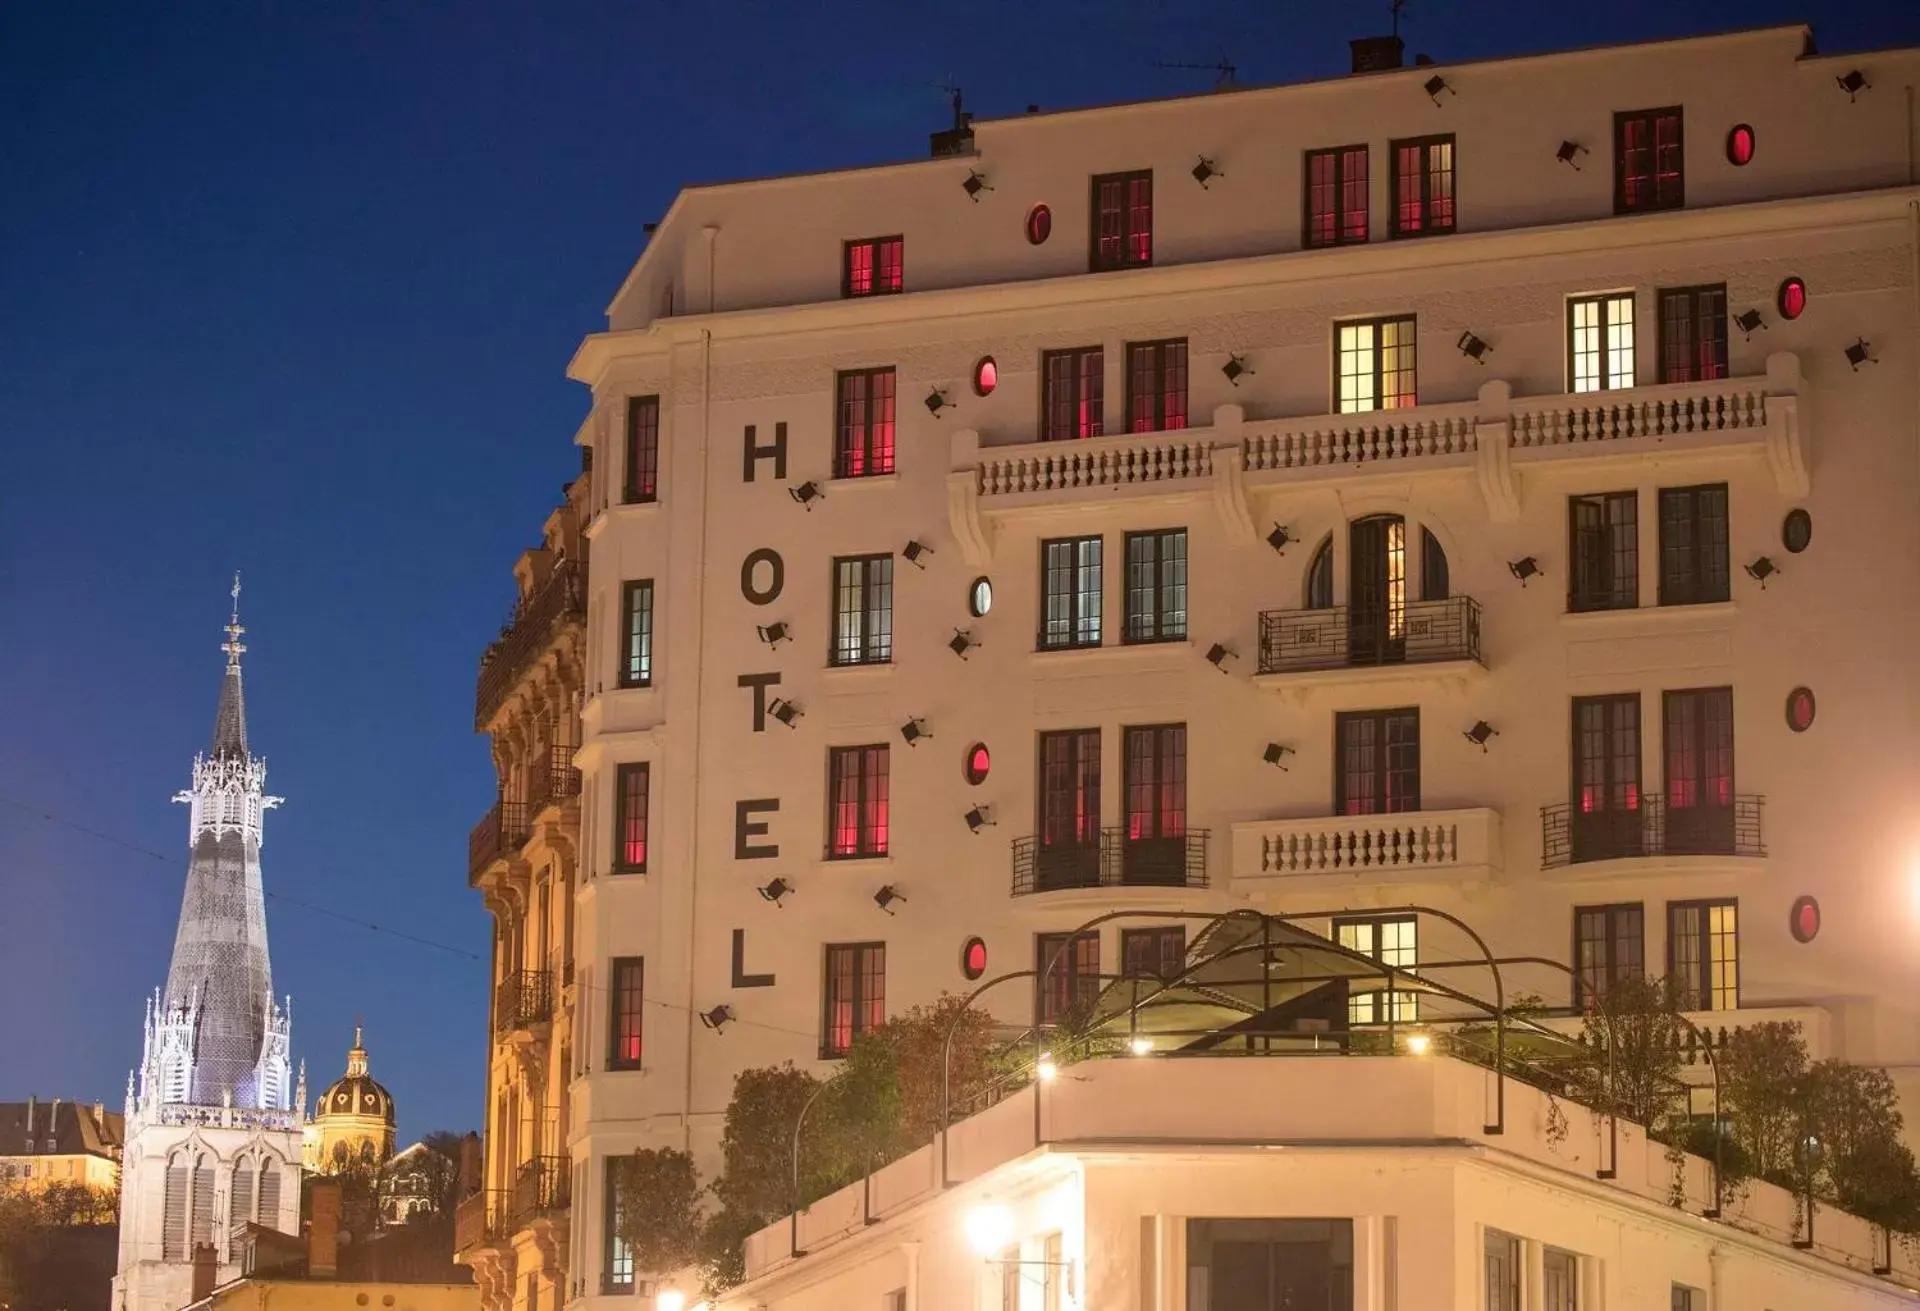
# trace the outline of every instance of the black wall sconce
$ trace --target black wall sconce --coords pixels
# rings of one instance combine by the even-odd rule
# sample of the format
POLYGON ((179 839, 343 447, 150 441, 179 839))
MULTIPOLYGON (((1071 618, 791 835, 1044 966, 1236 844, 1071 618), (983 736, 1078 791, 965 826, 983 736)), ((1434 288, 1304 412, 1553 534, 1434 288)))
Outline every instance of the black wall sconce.
POLYGON ((1556 153, 1556 158, 1562 163, 1571 166, 1578 172, 1581 168, 1577 162, 1577 156, 1588 152, 1585 147, 1571 140, 1563 140, 1556 153))
POLYGON ((935 418, 939 418, 942 410, 949 407, 951 403, 947 401, 944 389, 935 388, 929 392, 924 402, 927 409, 935 418))
POLYGON ((1436 74, 1428 79, 1423 85, 1423 89, 1430 97, 1435 105, 1439 106, 1441 93, 1458 94, 1448 84, 1442 76, 1436 74))
POLYGON ((1837 85, 1848 94, 1850 102, 1855 101, 1859 92, 1871 88, 1871 84, 1860 70, 1856 68, 1836 78, 1837 85))
POLYGON ((1206 189, 1210 180, 1216 177, 1224 177, 1224 173, 1218 170, 1213 161, 1203 155, 1198 157, 1198 161, 1191 171, 1191 174, 1199 185, 1206 189))
POLYGON ((931 740, 932 736, 922 719, 915 717, 910 719, 900 727, 901 736, 910 747, 916 746, 918 741, 923 739, 931 740))
POLYGON ((972 833, 978 834, 982 828, 995 826, 995 822, 992 818, 990 806, 978 805, 969 809, 964 817, 966 823, 972 833))
POLYGON ((1508 567, 1513 575, 1524 587, 1530 578, 1541 576, 1543 572, 1540 567, 1535 557, 1529 555, 1510 562, 1508 567))
POLYGON ((790 627, 786 621, 778 621, 769 625, 756 625, 756 631, 760 640, 771 648, 784 641, 791 641, 790 627))
POLYGON ((703 1026, 715 1032, 721 1032, 725 1026, 736 1018, 730 1005, 722 1004, 698 1015, 703 1026))
POLYGON ((1753 331, 1764 330, 1767 326, 1762 315, 1757 309, 1750 308, 1734 318, 1735 326, 1741 330, 1744 338, 1750 338, 1753 331))
POLYGON ((756 890, 762 899, 772 903, 779 907, 784 897, 791 894, 794 889, 784 878, 776 877, 766 884, 759 886, 756 890))
POLYGON ((1293 540, 1287 529, 1283 526, 1276 524, 1265 540, 1268 545, 1278 554, 1283 554, 1286 546, 1293 540))
POLYGON ((1251 375, 1253 371, 1248 367, 1243 356, 1235 354, 1231 356, 1227 362, 1222 366, 1222 373, 1232 385, 1237 386, 1239 378, 1244 375, 1251 375))
POLYGON ((1869 343, 1863 338, 1858 338, 1856 342, 1846 348, 1845 355, 1853 371, 1857 371, 1862 364, 1869 363, 1877 363, 1877 359, 1872 356, 1869 343))
POLYGON ((889 908, 896 902, 904 902, 906 899, 896 891, 892 884, 888 884, 881 887, 874 895, 873 899, 876 906, 884 912, 890 915, 895 913, 889 908))
POLYGON ((1222 644, 1216 643, 1211 645, 1206 654, 1207 661, 1222 672, 1227 673, 1226 665, 1228 661, 1237 658, 1235 653, 1222 644))
POLYGON ((783 698, 775 698, 768 709, 769 714, 775 719, 789 728, 795 727, 796 721, 805 713, 791 701, 783 698))
POLYGON ((1769 557, 1762 555, 1744 567, 1746 572, 1765 589, 1767 580, 1780 572, 1778 566, 1773 563, 1769 557))
POLYGON ((1465 331, 1459 339, 1457 345, 1462 354, 1479 364, 1484 365, 1484 357, 1491 352, 1491 346, 1471 331, 1465 331))
POLYGON ((955 629, 954 636, 948 644, 950 650, 961 659, 966 660, 968 651, 979 645, 968 630, 955 629))
POLYGON ((1293 749, 1282 744, 1269 742, 1266 746, 1263 753, 1263 759, 1266 763, 1287 772, 1287 768, 1282 762, 1284 757, 1293 753, 1293 749))
POLYGON ((823 499, 824 493, 817 482, 809 480, 798 487, 789 489, 790 496, 810 512, 816 500, 823 499))
POLYGON ((1486 720, 1479 720, 1469 729, 1464 731, 1463 736, 1486 753, 1488 743, 1491 738, 1498 735, 1498 730, 1494 729, 1486 720))
POLYGON ((980 191, 993 189, 978 171, 970 169, 967 177, 962 185, 970 200, 977 203, 980 191))
POLYGON ((927 567, 921 562, 924 557, 934 553, 933 548, 915 540, 909 540, 904 548, 902 553, 907 562, 922 570, 927 567))

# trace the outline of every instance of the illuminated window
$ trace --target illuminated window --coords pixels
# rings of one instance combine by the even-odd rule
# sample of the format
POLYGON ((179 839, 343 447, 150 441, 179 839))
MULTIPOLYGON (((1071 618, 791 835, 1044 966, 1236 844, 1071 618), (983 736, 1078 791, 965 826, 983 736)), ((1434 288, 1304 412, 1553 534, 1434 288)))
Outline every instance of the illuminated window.
POLYGON ((1570 566, 1568 608, 1574 612, 1631 609, 1638 607, 1637 493, 1631 491, 1569 497, 1570 566))
POLYGON ((1149 265, 1152 261, 1152 232, 1153 210, 1151 169, 1094 176, 1091 180, 1092 224, 1090 269, 1096 271, 1149 265))
POLYGON ((1050 237, 1051 227, 1051 210, 1046 204, 1036 204, 1030 209, 1025 224, 1025 230, 1028 241, 1035 246, 1042 244, 1050 237))
POLYGON ((826 947, 825 980, 821 1053, 823 1060, 845 1056, 858 1036, 878 1028, 885 1020, 885 943, 878 942, 835 944, 826 947))
POLYGON ((1658 294, 1658 314, 1660 381, 1664 383, 1696 382, 1724 378, 1728 374, 1726 300, 1724 283, 1715 285, 1661 290, 1658 294))
POLYGON ((1042 650, 1101 645, 1102 632, 1103 538, 1093 537, 1048 540, 1041 543, 1041 626, 1038 645, 1042 650))
POLYGON ((614 842, 612 872, 616 874, 645 873, 647 868, 649 812, 649 765, 645 763, 620 764, 615 770, 614 809, 614 842))
POLYGON ((1045 933, 1035 935, 1036 1022, 1041 1024, 1057 1023, 1091 1005, 1101 989, 1099 933, 1090 931, 1075 934, 1045 933))
POLYGON ((1681 107, 1616 114, 1614 130, 1615 166, 1615 209, 1618 214, 1646 212, 1681 207, 1684 203, 1684 172, 1681 107))
POLYGON ((1122 747, 1125 846, 1122 851, 1121 879, 1128 884, 1177 885, 1186 882, 1187 737, 1184 723, 1124 727, 1122 747))
POLYGON ((1793 732, 1806 732, 1814 721, 1816 710, 1815 698, 1810 688, 1802 686, 1792 690, 1788 697, 1786 709, 1787 723, 1793 732))
POLYGON ((1634 324, 1634 298, 1631 292, 1579 298, 1568 301, 1568 377, 1571 391, 1579 393, 1635 386, 1634 324))
POLYGON ((1663 696, 1665 785, 1664 849, 1667 854, 1703 854, 1732 853, 1736 848, 1736 811, 1734 795, 1734 737, 1732 688, 1722 687, 1667 691, 1663 696))
POLYGON ((1366 242, 1369 234, 1368 191, 1368 149, 1365 144, 1307 152, 1305 159, 1306 210, 1302 244, 1309 248, 1366 242))
POLYGON ((1728 493, 1726 484, 1716 484, 1659 490, 1660 604, 1664 606, 1723 602, 1729 599, 1728 493))
POLYGON ((977 396, 986 397, 997 387, 997 366, 993 356, 985 356, 976 363, 973 376, 973 388, 977 396))
POLYGON ((1040 733, 1036 837, 1031 891, 1046 891, 1058 888, 1097 886, 1100 880, 1101 794, 1100 730, 1096 729, 1075 729, 1040 733))
POLYGON ((1336 715, 1335 803, 1337 814, 1360 815, 1408 812, 1420 810, 1420 750, 1419 713, 1416 707, 1384 711, 1342 712, 1336 715))
POLYGON ((1103 433, 1104 381, 1103 350, 1099 347, 1044 352, 1042 359, 1042 395, 1041 440, 1096 438, 1103 433))
POLYGON ((609 978, 610 1006, 608 1069, 613 1070, 632 1070, 641 1068, 643 1027, 644 973, 643 959, 636 957, 618 957, 611 960, 609 978))
POLYGON ((889 554, 836 558, 833 563, 834 591, 834 633, 829 662, 835 666, 889 663, 892 653, 893 595, 893 557, 889 554))
POLYGON ((1807 895, 1802 895, 1795 900, 1790 910, 1789 931, 1796 941, 1804 944, 1812 941, 1818 934, 1821 922, 1820 908, 1816 899, 1807 895))
POLYGON ((839 373, 837 380, 837 432, 835 478, 851 478, 889 474, 895 470, 895 371, 892 367, 839 373))
POLYGON ((1676 987, 1681 1011, 1719 1011, 1739 1008, 1739 969, 1737 899, 1668 903, 1667 975, 1676 987))
POLYGON ((1727 140, 1726 151, 1729 161, 1736 166, 1743 166, 1750 162, 1754 155, 1756 142, 1753 128, 1746 124, 1740 124, 1730 129, 1727 140))
POLYGON ((976 743, 967 749, 963 770, 966 781, 971 785, 978 786, 987 779, 991 766, 990 751, 984 743, 976 743))
POLYGON ((980 937, 970 937, 963 945, 961 957, 961 968, 964 977, 970 981, 977 980, 985 974, 988 962, 987 947, 980 937))
POLYGON ((1448 135, 1392 142, 1390 158, 1394 161, 1390 192, 1391 235, 1396 238, 1451 232, 1455 229, 1455 198, 1454 137, 1448 135))
POLYGON ((609 1294, 632 1293, 635 1287, 635 1265, 633 1248, 624 1233, 631 1202, 626 1193, 630 1183, 628 1157, 610 1157, 606 1159, 603 1249, 602 1293, 609 1294))
POLYGON ((1147 432, 1183 429, 1187 426, 1187 393, 1188 387, 1187 344, 1184 338, 1159 342, 1131 343, 1127 346, 1128 374, 1127 407, 1127 427, 1132 432, 1147 432))
POLYGON ((1143 977, 1170 981, 1184 973, 1186 962, 1186 931, 1183 926, 1176 925, 1139 929, 1122 929, 1120 939, 1122 975, 1135 978, 1143 977))
POLYGON ((621 655, 617 678, 620 687, 645 687, 651 685, 651 665, 653 630, 653 580, 640 580, 623 583, 621 606, 621 655))
POLYGON ((1616 981, 1644 976, 1644 913, 1641 903, 1575 907, 1575 1006, 1584 1006, 1600 1001, 1616 981))
POLYGON ((658 500, 659 418, 659 396, 629 397, 626 421, 625 470, 622 498, 624 503, 648 503, 658 500))
POLYGON ((1805 309, 1807 301, 1807 291, 1804 281, 1798 277, 1789 277, 1780 284, 1777 296, 1777 307, 1782 317, 1789 320, 1797 319, 1805 309))
POLYGON ((897 293, 903 289, 903 239, 900 235, 846 242, 844 248, 842 295, 848 298, 897 293))
POLYGON ((1407 407, 1417 405, 1415 344, 1417 322, 1410 316, 1338 324, 1337 329, 1337 409, 1341 414, 1407 407))
MULTIPOLYGON (((1336 941, 1342 947, 1398 969, 1411 970, 1418 962, 1417 916, 1338 917, 1332 922, 1336 941)), ((1351 1024, 1406 1023, 1418 1020, 1418 995, 1414 991, 1389 989, 1351 993, 1349 997, 1349 1020, 1351 1024)))
POLYGON ((1606 696, 1574 698, 1571 714, 1573 775, 1569 825, 1570 859, 1575 862, 1621 858, 1646 854, 1641 788, 1640 703, 1637 692, 1606 696))
POLYGON ((1187 635, 1187 603, 1188 585, 1187 536, 1185 528, 1126 534, 1126 604, 1123 641, 1137 643, 1184 640, 1187 635))
POLYGON ((968 590, 968 606, 970 614, 975 617, 982 617, 991 611, 993 599, 993 591, 990 579, 984 576, 974 579, 968 590))
POLYGON ((855 859, 886 855, 889 835, 889 747, 883 744, 831 749, 829 753, 830 830, 827 856, 831 859, 855 859))

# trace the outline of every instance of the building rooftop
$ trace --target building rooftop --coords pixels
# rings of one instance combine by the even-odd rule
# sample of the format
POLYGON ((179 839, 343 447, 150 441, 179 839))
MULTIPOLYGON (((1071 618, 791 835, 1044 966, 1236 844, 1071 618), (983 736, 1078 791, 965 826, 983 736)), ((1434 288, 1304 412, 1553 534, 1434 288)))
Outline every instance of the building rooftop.
POLYGON ((121 1112, 105 1110, 103 1103, 84 1104, 56 1099, 47 1102, 34 1098, 24 1102, 0 1102, 0 1155, 92 1155, 118 1159, 124 1140, 124 1118, 121 1112))

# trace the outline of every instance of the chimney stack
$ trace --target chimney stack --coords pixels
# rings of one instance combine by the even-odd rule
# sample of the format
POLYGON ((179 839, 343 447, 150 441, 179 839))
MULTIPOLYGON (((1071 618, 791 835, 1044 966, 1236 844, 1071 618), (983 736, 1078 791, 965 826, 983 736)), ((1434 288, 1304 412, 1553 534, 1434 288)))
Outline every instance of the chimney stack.
POLYGON ((216 1285, 217 1275, 217 1260, 215 1247, 209 1243, 195 1244, 193 1252, 191 1282, 191 1303, 198 1303, 208 1298, 216 1285))
POLYGON ((1352 73, 1364 73, 1399 69, 1403 63, 1404 43, 1398 35, 1352 39, 1350 43, 1352 73))
POLYGON ((311 1195, 311 1216, 308 1233, 308 1277, 313 1278, 331 1278, 336 1275, 340 1214, 340 1186, 337 1181, 323 1180, 313 1184, 311 1195))
POLYGON ((35 1129, 36 1098, 31 1094, 27 1106, 26 1129, 29 1139, 33 1136, 35 1129))
POLYGON ((457 1165, 461 1199, 470 1196, 480 1191, 483 1185, 482 1164, 482 1144, 477 1133, 470 1131, 461 1139, 457 1165))

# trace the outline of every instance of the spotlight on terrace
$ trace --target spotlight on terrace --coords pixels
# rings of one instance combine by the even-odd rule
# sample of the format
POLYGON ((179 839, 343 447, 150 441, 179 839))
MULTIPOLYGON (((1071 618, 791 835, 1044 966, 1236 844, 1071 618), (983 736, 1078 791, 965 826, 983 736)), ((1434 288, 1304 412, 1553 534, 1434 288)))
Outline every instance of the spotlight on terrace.
POLYGON ((1761 556, 1745 566, 1745 571, 1762 586, 1764 591, 1768 579, 1780 572, 1777 566, 1766 556, 1761 556))
POLYGON ((1870 345, 1862 338, 1846 348, 1845 355, 1851 367, 1856 372, 1863 363, 1877 363, 1876 359, 1871 355, 1870 345))
POLYGON ((699 1015, 702 1026, 716 1032, 722 1031, 725 1025, 733 1021, 735 1017, 733 1010, 729 1005, 721 1004, 699 1015))
POLYGON ((784 897, 793 893, 793 887, 784 878, 776 877, 766 884, 759 886, 756 890, 763 899, 780 907, 784 897))
POLYGON ((655 1311, 684 1311, 687 1305, 686 1294, 676 1289, 667 1289, 660 1292, 655 1296, 654 1303, 655 1311))
POLYGON ((1225 665, 1237 655, 1222 644, 1216 643, 1211 645, 1206 655, 1207 661, 1224 673, 1228 672, 1225 665))
POLYGON ((947 401, 944 389, 931 389, 924 402, 927 409, 935 418, 939 418, 942 410, 949 407, 951 403, 947 401))
POLYGON ((1415 1032, 1406 1037, 1406 1048, 1409 1054, 1417 1056, 1427 1055, 1431 1049, 1431 1038, 1427 1033, 1415 1032))
POLYGON ((934 549, 916 540, 909 540, 902 552, 907 562, 924 571, 926 565, 922 562, 925 557, 934 553, 934 549))
POLYGON ((1469 729, 1464 731, 1463 736, 1486 753, 1488 743, 1491 738, 1498 735, 1498 730, 1494 729, 1486 720, 1479 720, 1469 729))
POLYGON ((1253 371, 1247 365, 1244 357, 1236 354, 1231 356, 1222 367, 1223 374, 1231 384, 1237 387, 1239 378, 1244 375, 1251 375, 1253 371))
POLYGON ((889 908, 896 902, 903 903, 906 899, 896 891, 893 885, 889 884, 881 887, 874 895, 873 899, 876 906, 884 912, 890 915, 895 913, 889 908))
POLYGON ((1861 90, 1871 89, 1871 85, 1865 76, 1859 69, 1855 68, 1836 78, 1837 85, 1849 95, 1850 102, 1854 101, 1861 90))
POLYGON ((1535 556, 1525 556, 1518 560, 1509 562, 1509 568, 1514 577, 1519 580, 1523 588, 1529 579, 1543 575, 1535 556))
POLYGON ((815 501, 824 497, 824 493, 817 482, 809 480, 796 488, 789 488, 789 494, 794 500, 802 505, 810 512, 815 501))
POLYGON ((1559 162, 1569 165, 1578 171, 1581 167, 1577 162, 1577 157, 1587 152, 1585 147, 1571 140, 1563 140, 1555 154, 1559 162))
POLYGON ((971 832, 978 834, 982 828, 994 826, 995 822, 991 817, 990 807, 984 806, 974 806, 967 811, 964 818, 971 832))
POLYGON ((782 642, 791 640, 790 626, 784 621, 778 621, 769 625, 756 625, 756 631, 760 640, 770 647, 775 647, 782 642))
POLYGON ((1058 1067, 1050 1053, 1042 1053, 1036 1065, 1036 1074, 1041 1082, 1050 1082, 1056 1079, 1058 1075, 1058 1067))
POLYGON ((963 183, 963 188, 970 199, 977 204, 980 192, 993 189, 982 174, 975 170, 970 169, 967 177, 963 183))
POLYGON ((773 718, 789 728, 794 728, 797 720, 805 713, 791 701, 783 698, 776 698, 769 707, 769 712, 773 718))
POLYGON ((1734 323, 1742 332, 1744 338, 1749 338, 1755 330, 1764 330, 1767 326, 1762 315, 1757 309, 1750 308, 1734 318, 1734 323))
POLYGON ((1484 366, 1486 356, 1492 349, 1488 343, 1469 330, 1462 333, 1457 343, 1458 349, 1467 357, 1484 366))
POLYGON ((1284 548, 1293 540, 1286 527, 1276 524, 1273 529, 1266 537, 1267 544, 1278 553, 1284 553, 1284 548))
POLYGON ((1288 769, 1282 762, 1285 756, 1293 753, 1293 749, 1282 744, 1269 742, 1266 746, 1262 756, 1266 763, 1280 769, 1284 772, 1288 769))
POLYGON ((1428 79, 1423 85, 1423 89, 1430 97, 1437 107, 1440 103, 1440 97, 1443 92, 1447 94, 1457 94, 1447 83, 1443 77, 1436 74, 1428 79))
POLYGON ((1012 1241, 1014 1230, 1013 1216, 1005 1206, 985 1204, 971 1209, 964 1218, 963 1230, 968 1243, 979 1256, 990 1257, 1005 1249, 1012 1241))
POLYGON ((1223 173, 1219 171, 1212 160, 1205 156, 1200 156, 1191 173, 1197 183, 1206 189, 1210 180, 1216 177, 1224 177, 1223 173))
POLYGON ((962 659, 966 659, 968 651, 979 645, 968 630, 955 629, 955 634, 948 644, 949 648, 954 654, 962 659))
POLYGON ((915 717, 908 720, 900 729, 901 736, 910 747, 916 746, 918 741, 922 739, 930 740, 932 736, 922 719, 915 717))
POLYGON ((1151 1039, 1141 1036, 1136 1036, 1129 1040, 1128 1049, 1134 1056, 1145 1056, 1153 1050, 1153 1044, 1151 1039))

